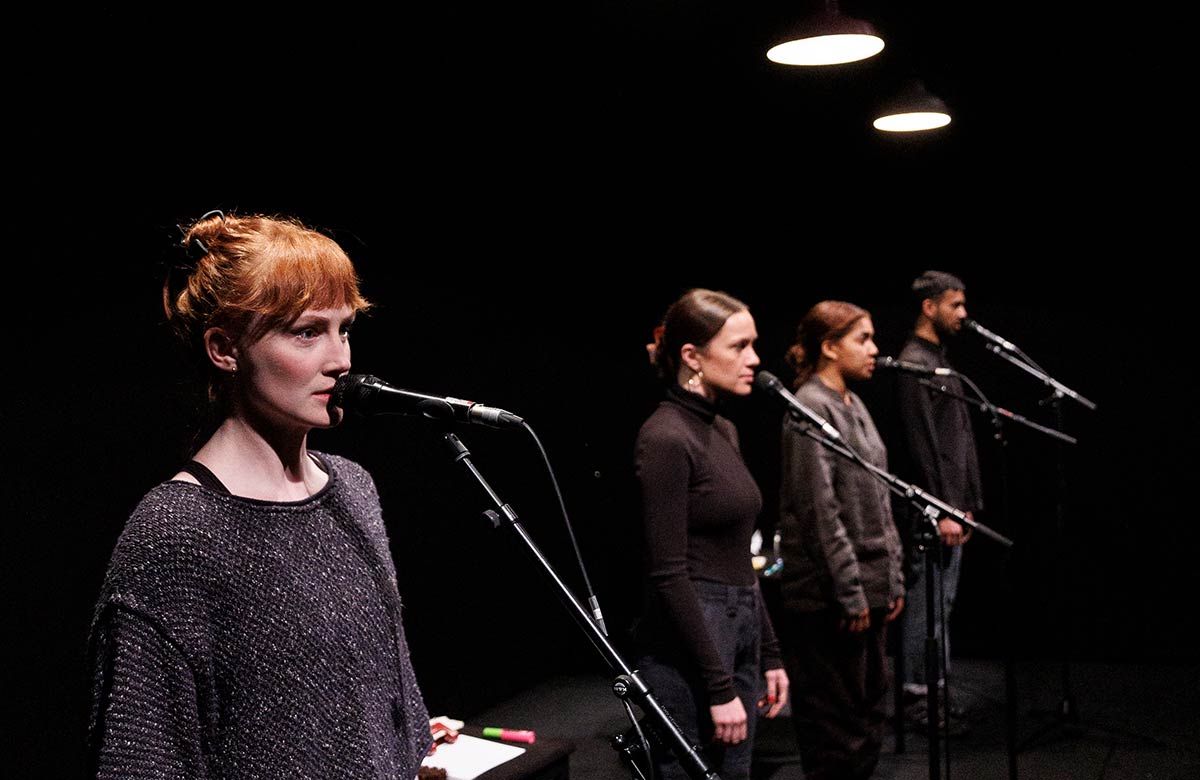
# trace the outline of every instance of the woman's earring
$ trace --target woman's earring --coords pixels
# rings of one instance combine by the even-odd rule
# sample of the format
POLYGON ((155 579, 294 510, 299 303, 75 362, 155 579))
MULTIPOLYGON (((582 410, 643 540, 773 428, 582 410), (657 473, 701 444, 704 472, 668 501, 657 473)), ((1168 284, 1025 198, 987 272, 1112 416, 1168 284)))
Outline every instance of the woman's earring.
POLYGON ((701 370, 697 370, 687 381, 687 385, 694 388, 699 386, 703 379, 703 373, 701 370))

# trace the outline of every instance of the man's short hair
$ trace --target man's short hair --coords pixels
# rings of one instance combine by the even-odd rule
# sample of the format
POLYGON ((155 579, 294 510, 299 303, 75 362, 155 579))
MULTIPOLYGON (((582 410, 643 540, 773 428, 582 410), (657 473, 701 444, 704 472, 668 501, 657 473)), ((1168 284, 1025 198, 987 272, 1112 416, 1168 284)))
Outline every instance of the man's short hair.
POLYGON ((929 299, 936 301, 948 290, 965 291, 965 285, 958 277, 945 272, 933 270, 927 270, 913 281, 911 289, 915 306, 919 312, 924 300, 929 299))

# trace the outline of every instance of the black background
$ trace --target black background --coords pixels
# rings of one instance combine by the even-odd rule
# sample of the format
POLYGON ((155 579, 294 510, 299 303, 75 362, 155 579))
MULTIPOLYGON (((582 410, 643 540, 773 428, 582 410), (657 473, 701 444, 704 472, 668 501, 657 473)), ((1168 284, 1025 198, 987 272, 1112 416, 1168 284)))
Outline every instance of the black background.
MULTIPOLYGON (((211 9, 181 21, 105 12, 29 23, 26 55, 11 56, 10 230, 6 500, 9 701, 19 776, 77 775, 88 702, 83 654, 92 604, 123 520, 148 487, 174 473, 185 454, 192 411, 189 375, 163 325, 158 291, 180 224, 212 208, 295 215, 334 234, 356 262, 375 310, 353 334, 355 369, 417 391, 469 398, 520 413, 535 431, 457 430, 481 471, 579 597, 584 584, 539 443, 558 481, 582 559, 617 643, 635 605, 636 518, 630 495, 630 444, 657 397, 643 348, 665 306, 690 285, 723 289, 747 301, 758 325, 763 367, 790 381, 782 356, 799 316, 818 299, 845 298, 871 310, 883 353, 895 355, 910 324, 906 287, 926 267, 953 271, 967 281, 969 314, 1023 349, 1056 379, 1099 404, 1095 412, 1064 400, 1064 481, 1056 479, 1057 445, 1023 426, 1007 426, 1004 457, 977 416, 990 508, 981 520, 1016 540, 1011 557, 979 535, 969 545, 955 627, 956 653, 999 658, 1011 637, 1022 657, 1194 664, 1197 530, 1186 498, 1195 428, 1190 388, 1186 210, 1163 185, 1187 167, 1169 125, 1138 126, 1109 99, 1138 83, 1145 102, 1171 85, 1108 53, 1089 34, 1110 22, 1042 11, 1041 27, 998 12, 969 19, 941 3, 891 4, 918 14, 893 25, 923 31, 927 72, 961 110, 948 132, 926 139, 878 139, 861 121, 874 73, 865 65, 822 77, 769 70, 751 45, 762 19, 707 3, 612 3, 550 13, 528 9, 426 11, 399 21, 349 13, 232 19, 211 9), (1035 109, 1031 123, 1007 113, 1014 105, 1035 109)), ((312 446, 358 458, 376 477, 389 523, 415 665, 433 712, 463 717, 563 668, 611 675, 516 536, 482 518, 490 502, 424 419, 384 417, 313 434, 312 446)), ((957 364, 997 404, 1043 424, 1054 424, 1044 387, 964 334, 952 347, 957 364)), ((730 407, 750 463, 771 499, 779 407, 756 394, 730 407)), ((894 433, 890 376, 858 387, 887 437, 894 433)))

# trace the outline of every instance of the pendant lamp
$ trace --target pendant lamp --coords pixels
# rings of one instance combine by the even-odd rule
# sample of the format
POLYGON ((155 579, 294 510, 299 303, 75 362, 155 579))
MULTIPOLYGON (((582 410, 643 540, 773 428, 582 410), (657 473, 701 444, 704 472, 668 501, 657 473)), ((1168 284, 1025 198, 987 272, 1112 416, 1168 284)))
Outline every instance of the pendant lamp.
POLYGON ((951 117, 944 100, 929 92, 920 79, 914 77, 906 80, 893 96, 884 101, 877 110, 872 125, 880 131, 897 133, 926 131, 946 126, 951 122, 951 117))
POLYGON ((840 64, 866 59, 879 53, 885 46, 883 39, 870 23, 839 13, 837 0, 824 0, 823 9, 797 23, 780 37, 780 41, 770 48, 766 55, 769 60, 785 65, 814 66, 840 64))

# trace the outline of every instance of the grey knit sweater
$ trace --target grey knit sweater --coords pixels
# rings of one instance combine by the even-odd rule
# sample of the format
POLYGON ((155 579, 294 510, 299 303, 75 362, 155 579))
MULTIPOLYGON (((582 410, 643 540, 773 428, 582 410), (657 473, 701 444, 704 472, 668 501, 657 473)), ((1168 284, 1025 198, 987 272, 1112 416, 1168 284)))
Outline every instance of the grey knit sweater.
POLYGON ((431 743, 428 714, 409 659, 394 568, 375 486, 363 468, 342 457, 314 453, 330 473, 328 485, 306 500, 282 503, 248 500, 182 481, 169 481, 152 488, 132 514, 116 546, 96 609, 88 645, 95 680, 89 738, 94 778, 350 779, 411 780, 431 743))

